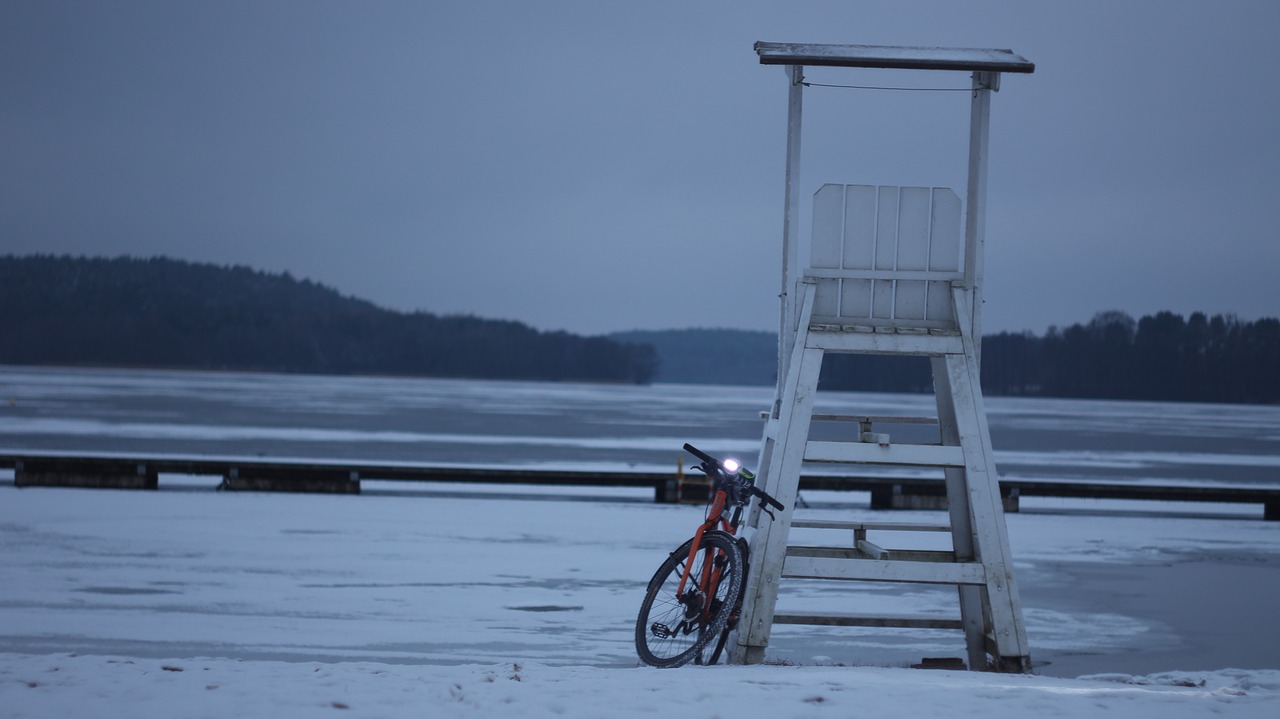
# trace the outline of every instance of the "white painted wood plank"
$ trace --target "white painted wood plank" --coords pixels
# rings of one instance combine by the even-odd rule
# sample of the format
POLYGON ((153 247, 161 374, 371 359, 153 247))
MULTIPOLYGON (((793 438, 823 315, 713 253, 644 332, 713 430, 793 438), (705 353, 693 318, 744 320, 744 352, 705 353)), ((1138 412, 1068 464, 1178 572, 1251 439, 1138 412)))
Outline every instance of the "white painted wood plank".
MULTIPOLYGON (((815 268, 840 269, 843 245, 844 203, 844 186, 837 184, 825 184, 814 194, 810 250, 810 267, 815 268)), ((815 313, 822 315, 837 315, 839 311, 840 280, 827 280, 818 282, 815 299, 815 313)))
POLYGON ((917 466, 962 467, 965 463, 965 456, 961 448, 936 445, 891 444, 887 446, 873 443, 818 441, 807 442, 804 460, 818 462, 917 466))
MULTIPOLYGON (((870 270, 874 268, 874 260, 877 218, 877 187, 869 185, 848 185, 845 191, 844 247, 842 265, 843 269, 870 270)), ((872 282, 868 280, 845 280, 842 284, 840 317, 871 317, 872 282)))
POLYGON ((981 314, 984 278, 984 247, 985 241, 990 119, 992 86, 998 83, 999 75, 985 72, 975 72, 972 76, 968 173, 966 187, 965 237, 964 242, 965 272, 970 288, 970 308, 959 318, 960 323, 967 327, 969 336, 976 338, 974 358, 980 364, 982 329, 981 314))
POLYGON ((802 66, 792 65, 786 69, 789 81, 787 127, 783 243, 779 313, 777 377, 787 377, 786 363, 790 360, 799 310, 797 281, 802 269, 799 264, 801 193, 800 167, 804 85, 802 81, 804 70, 802 66))
POLYGON ((950 298, 950 282, 931 281, 927 283, 927 301, 925 313, 926 319, 930 321, 944 321, 953 326, 957 326, 953 305, 950 298))
POLYGON ((1008 49, 882 46, 805 43, 780 43, 759 41, 753 45, 762 65, 799 65, 965 71, 981 70, 993 73, 1006 72, 1033 73, 1036 65, 1008 49))
POLYGON ((847 185, 845 189, 844 249, 842 267, 853 269, 870 269, 874 267, 877 216, 878 188, 870 185, 847 185))
POLYGON ((860 415, 817 413, 812 418, 816 421, 867 422, 879 424, 935 424, 939 421, 937 417, 896 415, 860 415))
POLYGON ((961 353, 963 349, 961 338, 957 335, 924 335, 894 334, 874 332, 816 332, 810 334, 807 341, 808 346, 838 352, 854 352, 872 354, 936 355, 961 353))
POLYGON ((879 186, 877 190, 876 230, 874 254, 874 269, 895 270, 895 264, 897 249, 898 221, 899 214, 900 188, 893 186, 879 186))
POLYGON ((938 271, 958 271, 960 267, 961 221, 962 206, 959 196, 949 188, 932 188, 933 200, 931 218, 928 269, 938 271))
MULTIPOLYGON (((915 187, 901 187, 900 192, 896 263, 894 268, 898 271, 927 270, 928 264, 931 215, 932 192, 929 188, 915 187)), ((896 284, 894 318, 925 319, 925 285, 921 282, 899 280, 896 284)))
MULTIPOLYGON (((966 472, 976 553, 978 560, 994 568, 986 584, 987 606, 999 654, 1004 657, 1030 657, 1019 594, 1013 571, 1013 561, 1001 503, 988 424, 980 386, 976 340, 966 332, 962 334, 965 347, 965 355, 948 357, 946 362, 951 383, 960 441, 969 457, 966 472)), ((957 289, 952 292, 958 313, 965 314, 972 312, 967 293, 957 289)))
MULTIPOLYGON (((946 478, 950 520, 952 527, 952 547, 958 561, 974 561, 976 557, 965 469, 949 468, 943 471, 946 478)), ((987 663, 985 635, 987 618, 983 608, 984 596, 982 586, 962 586, 957 589, 970 666, 983 667, 987 663)), ((933 358, 931 362, 934 380, 935 397, 939 422, 940 438, 944 444, 959 446, 960 440, 947 361, 943 358, 933 358)))
POLYGON ((840 269, 818 268, 811 267, 805 271, 804 276, 815 280, 840 279, 875 279, 899 281, 908 280, 937 281, 947 283, 962 280, 963 274, 956 272, 941 272, 925 270, 896 270, 840 269))
MULTIPOLYGON (((899 197, 899 188, 891 186, 882 186, 878 188, 877 206, 877 220, 874 259, 874 270, 895 270, 899 197)), ((893 318, 893 281, 877 281, 873 284, 872 317, 886 319, 893 318)))
MULTIPOLYGON (((958 271, 960 267, 961 221, 962 208, 960 199, 951 188, 934 188, 930 236, 930 243, 928 269, 935 271, 958 271)), ((928 298, 926 318, 953 321, 955 317, 949 284, 941 281, 928 284, 928 298)))
POLYGON ((793 521, 792 527, 805 528, 879 531, 937 532, 951 532, 950 525, 914 523, 855 522, 851 521, 804 519, 793 521))
POLYGON ((810 263, 812 267, 829 268, 841 268, 843 241, 844 201, 844 186, 836 184, 825 184, 815 193, 811 240, 811 252, 810 263))
POLYGON ((935 563, 893 560, 843 559, 821 557, 787 556, 784 564, 782 576, 788 578, 825 579, 853 581, 873 581, 935 584, 980 585, 986 583, 986 572, 982 564, 935 563))
POLYGON ((922 270, 928 268, 928 261, 931 217, 932 213, 932 192, 931 188, 915 187, 901 187, 900 192, 896 268, 900 270, 922 270))
POLYGON ((873 559, 878 560, 889 559, 889 551, 879 545, 864 539, 856 539, 855 544, 856 548, 873 559))
POLYGON ((904 615, 860 615, 838 614, 820 614, 813 612, 789 611, 775 615, 775 623, 780 624, 832 626, 901 628, 956 629, 962 628, 960 620, 954 618, 904 615))
POLYGON ((873 283, 871 279, 842 279, 841 301, 839 317, 844 318, 856 319, 871 318, 873 283))
POLYGON ((778 436, 771 448, 765 489, 785 506, 772 521, 761 520, 750 536, 749 583, 745 589, 743 609, 730 653, 732 662, 761 661, 770 636, 782 567, 797 493, 805 440, 808 436, 823 351, 806 347, 805 343, 813 310, 814 286, 806 282, 801 284, 800 322, 796 329, 796 338, 779 401, 778 436))

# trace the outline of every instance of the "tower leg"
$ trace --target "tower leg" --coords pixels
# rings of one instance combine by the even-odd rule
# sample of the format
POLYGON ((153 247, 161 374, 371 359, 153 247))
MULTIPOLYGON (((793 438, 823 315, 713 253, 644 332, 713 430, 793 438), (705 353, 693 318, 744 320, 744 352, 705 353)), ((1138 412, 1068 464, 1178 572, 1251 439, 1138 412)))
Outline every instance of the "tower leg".
MULTIPOLYGON (((967 475, 963 468, 945 468, 945 473, 953 548, 957 561, 969 562, 977 560, 973 537, 973 526, 970 509, 967 475)), ((970 669, 981 669, 987 666, 986 636, 989 630, 987 614, 984 610, 982 588, 974 585, 958 585, 958 596, 970 669)), ((952 387, 946 361, 943 357, 933 357, 932 361, 933 377, 941 444, 949 446, 961 446, 952 387)))
POLYGON ((731 663, 761 663, 769 640, 790 527, 810 425, 824 350, 806 348, 809 321, 812 314, 814 290, 812 284, 805 284, 803 291, 802 311, 778 413, 778 435, 772 446, 765 444, 769 462, 763 478, 763 488, 784 505, 785 509, 777 513, 774 519, 759 520, 759 513, 754 514, 755 528, 749 538, 750 553, 747 585, 745 589, 743 609, 729 657, 731 663))
MULTIPOLYGON (((987 579, 985 587, 978 588, 985 594, 984 623, 993 641, 990 648, 996 669, 1007 671, 1030 671, 1028 645, 1022 620, 1021 603, 1014 577, 1012 557, 1001 502, 988 427, 977 377, 977 363, 970 353, 973 344, 966 340, 966 355, 945 355, 946 376, 955 413, 955 429, 959 444, 963 447, 966 465, 962 471, 968 496, 968 520, 975 559, 985 566, 987 579)), ((964 622, 967 630, 970 623, 969 611, 965 611, 964 622)))

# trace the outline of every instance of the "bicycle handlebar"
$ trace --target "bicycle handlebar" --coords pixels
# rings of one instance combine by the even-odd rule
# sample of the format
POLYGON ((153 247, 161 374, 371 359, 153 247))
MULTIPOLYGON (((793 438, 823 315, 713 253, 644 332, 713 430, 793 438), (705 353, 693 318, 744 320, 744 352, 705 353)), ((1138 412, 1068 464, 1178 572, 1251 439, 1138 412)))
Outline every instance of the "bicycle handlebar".
POLYGON ((752 493, 759 497, 762 502, 770 505, 780 511, 785 509, 784 505, 767 493, 752 486, 752 493))
POLYGON ((689 443, 685 443, 683 448, 692 454, 705 462, 721 467, 723 470, 723 465, 716 459, 698 449, 689 443))
MULTIPOLYGON (((689 443, 684 443, 684 449, 707 464, 716 468, 721 472, 730 475, 735 473, 729 472, 719 460, 701 451, 689 443)), ((780 511, 785 509, 784 505, 763 490, 751 484, 746 487, 749 496, 754 496, 760 498, 762 504, 767 504, 780 511)))

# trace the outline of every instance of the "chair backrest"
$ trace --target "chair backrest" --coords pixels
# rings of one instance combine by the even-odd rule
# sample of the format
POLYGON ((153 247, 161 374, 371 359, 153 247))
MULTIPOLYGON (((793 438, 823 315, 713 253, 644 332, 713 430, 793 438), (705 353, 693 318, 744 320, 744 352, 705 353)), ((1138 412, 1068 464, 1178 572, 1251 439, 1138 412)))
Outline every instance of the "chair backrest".
POLYGON ((964 279, 961 269, 961 201, 952 189, 940 188, 826 184, 814 196, 810 269, 804 274, 817 281, 814 310, 814 322, 885 327, 957 328, 951 282, 964 279))

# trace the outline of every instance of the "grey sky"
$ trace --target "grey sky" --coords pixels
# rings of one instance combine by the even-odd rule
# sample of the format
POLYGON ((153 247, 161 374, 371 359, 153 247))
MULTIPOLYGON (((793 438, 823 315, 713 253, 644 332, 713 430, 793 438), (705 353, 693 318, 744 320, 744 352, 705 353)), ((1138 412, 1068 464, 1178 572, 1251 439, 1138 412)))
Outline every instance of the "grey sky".
MULTIPOLYGON (((1011 48, 1038 65, 1034 75, 1006 75, 993 102, 985 329, 1035 331, 1088 319, 1100 310, 1234 312, 1244 319, 1280 315, 1280 79, 1280 2, 947 2, 840 2, 376 1, 270 0, 67 2, 0 0, 0 252, 159 256, 291 272, 391 308, 468 313, 584 333, 697 326, 776 330, 786 104, 784 71, 759 65, 751 44, 766 41, 1011 48)), ((824 182, 963 186, 968 114, 966 93, 900 93, 811 88, 806 93, 804 197, 824 182)), ((811 81, 965 87, 964 74, 814 70, 811 81)))

